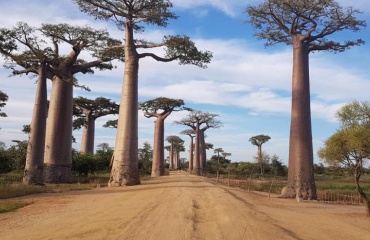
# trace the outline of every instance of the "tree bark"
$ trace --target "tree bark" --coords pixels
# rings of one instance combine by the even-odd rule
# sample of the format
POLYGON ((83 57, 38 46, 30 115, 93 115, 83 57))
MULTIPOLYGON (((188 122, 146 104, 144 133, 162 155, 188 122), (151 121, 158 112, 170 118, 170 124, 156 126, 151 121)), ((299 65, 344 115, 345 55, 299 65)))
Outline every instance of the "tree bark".
POLYGON ((173 157, 174 161, 173 159, 174 165, 174 169, 177 170, 178 170, 178 151, 176 148, 173 152, 173 157))
POLYGON ((125 62, 124 79, 120 104, 118 122, 117 133, 113 158, 113 164, 109 181, 108 186, 136 185, 140 184, 140 179, 138 165, 138 82, 139 60, 138 54, 136 51, 133 35, 133 23, 127 19, 125 31, 125 62))
POLYGON ((38 80, 32 119, 31 126, 31 130, 27 149, 26 164, 24 172, 23 183, 26 184, 42 184, 43 182, 44 151, 45 147, 46 122, 47 118, 47 90, 46 67, 44 64, 39 67, 38 72, 38 80))
POLYGON ((204 133, 205 130, 201 129, 200 129, 199 133, 200 137, 200 169, 202 175, 205 171, 206 157, 206 147, 204 133))
POLYGON ((193 153, 194 149, 193 136, 190 136, 191 141, 190 139, 189 154, 189 172, 191 173, 193 170, 193 163, 194 157, 193 153))
POLYGON ((199 123, 197 123, 197 125, 195 129, 195 134, 196 134, 195 138, 194 155, 194 167, 193 171, 196 175, 200 175, 201 174, 200 161, 200 134, 199 123))
POLYGON ((71 180, 72 144, 72 126, 73 104, 73 88, 72 79, 67 80, 63 80, 58 77, 53 77, 52 90, 49 109, 46 132, 45 154, 44 165, 44 181, 50 183, 69 183, 71 180))
POLYGON ((292 93, 292 103, 291 120, 290 133, 289 156, 289 166, 287 187, 283 190, 282 194, 286 197, 297 197, 305 199, 316 199, 316 189, 313 171, 313 157, 312 138, 311 121, 310 98, 309 69, 309 52, 308 48, 298 36, 293 36, 293 70, 292 93))
POLYGON ((155 122, 154 135, 153 153, 152 168, 151 176, 153 177, 157 177, 165 175, 164 174, 164 119, 159 116, 158 116, 155 122))
POLYGON ((173 146, 172 142, 170 146, 169 157, 169 169, 172 170, 174 169, 173 154, 173 146))
POLYGON ((260 165, 260 172, 262 176, 264 173, 264 167, 262 157, 262 145, 257 145, 258 149, 258 154, 257 158, 258 156, 258 161, 260 165))
POLYGON ((94 153, 94 147, 95 127, 95 119, 92 115, 92 111, 88 110, 89 111, 85 111, 86 119, 86 124, 83 128, 82 138, 81 143, 81 147, 80 152, 83 154, 90 154, 94 153))

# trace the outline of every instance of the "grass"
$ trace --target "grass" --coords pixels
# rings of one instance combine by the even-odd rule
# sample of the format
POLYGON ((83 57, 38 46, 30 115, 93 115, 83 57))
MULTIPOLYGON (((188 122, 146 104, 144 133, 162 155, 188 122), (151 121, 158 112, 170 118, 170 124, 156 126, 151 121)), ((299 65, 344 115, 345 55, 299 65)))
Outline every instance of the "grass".
POLYGON ((89 190, 94 188, 99 184, 101 187, 106 186, 109 178, 109 173, 98 174, 89 176, 73 176, 73 183, 69 184, 47 184, 43 186, 27 185, 22 184, 22 180, 23 172, 12 172, 7 174, 0 174, 0 199, 6 199, 10 198, 19 197, 31 194, 44 193, 58 193, 67 191, 78 190, 89 190))
MULTIPOLYGON (((338 178, 339 177, 326 176, 322 176, 320 175, 315 177, 317 189, 325 191, 334 191, 340 193, 357 193, 356 186, 354 179, 352 176, 345 176, 338 178)), ((360 181, 360 185, 363 191, 369 196, 370 196, 370 176, 366 175, 361 177, 360 181)))
MULTIPOLYGON (((315 175, 315 181, 318 192, 329 192, 330 194, 345 195, 358 195, 356 188, 355 182, 353 176, 341 176, 319 175, 315 175)), ((240 186, 245 189, 249 189, 255 191, 269 192, 271 184, 271 180, 269 176, 259 177, 253 176, 251 180, 251 186, 249 186, 249 177, 247 176, 239 177, 244 180, 244 183, 240 186)), ((282 189, 282 188, 286 186, 286 177, 278 177, 274 182, 271 192, 273 193, 280 194, 282 189)), ((360 181, 360 185, 363 191, 370 197, 370 175, 362 175, 360 181)), ((231 176, 231 178, 235 179, 239 178, 236 176, 231 176)), ((227 175, 222 176, 228 181, 227 180, 227 175)))
POLYGON ((8 201, 6 202, 1 202, 0 205, 0 214, 2 213, 11 212, 23 207, 24 207, 31 204, 33 202, 16 201, 8 201))
MULTIPOLYGON (((111 173, 100 173, 87 176, 73 176, 72 179, 73 183, 69 184, 47 184, 43 186, 30 185, 26 185, 22 184, 22 180, 23 172, 12 172, 5 174, 0 174, 0 199, 6 199, 23 196, 31 194, 46 193, 58 193, 67 191, 82 190, 90 190, 98 186, 103 187, 107 186, 108 181, 111 173)), ((151 176, 140 176, 141 181, 149 180, 151 176)))

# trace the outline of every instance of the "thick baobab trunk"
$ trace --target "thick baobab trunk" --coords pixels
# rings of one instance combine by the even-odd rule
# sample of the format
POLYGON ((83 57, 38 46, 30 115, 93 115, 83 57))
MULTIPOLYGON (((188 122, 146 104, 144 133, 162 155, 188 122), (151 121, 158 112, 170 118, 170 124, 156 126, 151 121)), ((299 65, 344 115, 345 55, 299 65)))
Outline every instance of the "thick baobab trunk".
POLYGON ((72 78, 69 82, 54 76, 52 83, 52 90, 47 123, 45 148, 44 165, 44 181, 50 183, 67 183, 71 181, 72 144, 72 126, 73 104, 73 89, 72 78))
POLYGON ((200 169, 202 175, 205 171, 206 157, 206 147, 204 134, 204 130, 201 129, 199 132, 200 138, 200 156, 200 169))
POLYGON ((154 177, 163 176, 164 174, 164 119, 158 117, 155 123, 154 136, 153 152, 152 169, 151 176, 154 177))
POLYGON ((173 145, 171 142, 169 153, 169 168, 171 171, 174 167, 173 156, 173 145))
POLYGON ((83 128, 82 138, 81 143, 81 147, 80 152, 83 154, 90 154, 94 153, 94 147, 95 127, 95 120, 92 115, 92 111, 85 111, 86 119, 86 124, 83 128))
POLYGON ((189 154, 189 172, 191 173, 193 170, 193 164, 194 156, 193 158, 194 154, 193 156, 194 147, 193 138, 191 135, 190 137, 191 141, 190 139, 189 154))
POLYGON ((24 172, 23 183, 26 184, 39 184, 43 183, 43 173, 44 159, 45 139, 46 126, 47 114, 47 82, 45 69, 47 67, 43 65, 39 67, 38 74, 38 80, 32 119, 31 126, 31 130, 27 149, 26 164, 24 172))
POLYGON ((194 155, 194 162, 193 171, 196 175, 200 175, 201 174, 200 161, 200 133, 199 124, 197 124, 195 131, 196 136, 195 137, 194 155))
POLYGON ((316 199, 316 189, 313 172, 313 155, 312 138, 311 121, 310 98, 309 69, 309 51, 305 45, 298 38, 293 38, 294 43, 293 48, 293 71, 292 94, 292 104, 291 121, 290 134, 289 157, 289 166, 287 187, 283 189, 282 195, 286 197, 294 197, 306 199, 316 199))
POLYGON ((113 158, 113 164, 109 181, 108 186, 136 185, 140 184, 140 179, 138 165, 138 82, 139 60, 135 47, 133 36, 133 28, 130 22, 127 20, 125 34, 125 61, 124 80, 120 104, 118 122, 117 133, 113 158))
POLYGON ((262 157, 262 147, 261 145, 257 145, 258 149, 257 158, 258 158, 258 162, 260 166, 260 172, 262 176, 264 173, 264 165, 262 157))
POLYGON ((176 148, 173 152, 173 156, 174 168, 176 170, 178 170, 178 151, 176 148))

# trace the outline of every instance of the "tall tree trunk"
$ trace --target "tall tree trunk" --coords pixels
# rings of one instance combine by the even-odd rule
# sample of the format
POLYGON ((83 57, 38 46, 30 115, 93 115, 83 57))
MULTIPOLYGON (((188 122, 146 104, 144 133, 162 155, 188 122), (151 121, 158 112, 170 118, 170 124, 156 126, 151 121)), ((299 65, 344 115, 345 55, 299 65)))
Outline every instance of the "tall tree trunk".
POLYGON ((133 37, 133 28, 132 24, 129 20, 126 22, 125 37, 125 63, 124 78, 120 104, 118 122, 117 133, 113 158, 113 163, 109 182, 108 186, 135 185, 140 184, 140 179, 138 165, 138 82, 139 60, 136 50, 133 37))
POLYGON ((47 111, 47 90, 46 67, 44 64, 39 67, 38 72, 38 80, 32 119, 31 126, 31 130, 27 149, 26 164, 24 172, 23 183, 26 184, 39 184, 43 183, 43 170, 44 160, 45 138, 46 129, 47 111))
POLYGON ((202 175, 205 171, 206 157, 206 147, 204 134, 204 130, 201 129, 199 132, 200 138, 200 163, 201 173, 202 175))
POLYGON ((180 151, 178 150, 177 149, 176 154, 177 166, 177 170, 180 170, 181 168, 181 164, 180 151))
POLYGON ((191 173, 193 170, 193 164, 194 156, 193 158, 194 154, 193 156, 194 147, 193 138, 191 135, 190 137, 191 141, 190 139, 189 154, 189 172, 191 173))
POLYGON ((71 181, 72 144, 72 126, 73 104, 73 88, 72 79, 68 81, 63 80, 58 77, 54 77, 52 83, 52 90, 49 109, 46 132, 45 154, 44 165, 44 181, 50 183, 67 183, 71 181))
POLYGON ((174 169, 173 152, 173 146, 172 142, 170 146, 169 157, 169 169, 172 170, 174 169))
POLYGON ((305 199, 316 199, 316 189, 313 170, 313 157, 312 138, 311 121, 310 98, 309 69, 309 50, 299 38, 297 35, 293 39, 293 70, 292 93, 292 107, 290 133, 289 158, 289 166, 287 187, 284 190, 283 195, 286 197, 297 197, 305 199))
POLYGON ((85 111, 86 119, 86 124, 83 129, 81 144, 81 148, 80 151, 82 154, 86 154, 90 153, 90 154, 94 153, 94 147, 95 127, 95 119, 92 115, 92 111, 85 111))
POLYGON ((197 175, 199 175, 201 174, 200 161, 200 133, 199 124, 197 124, 195 131, 196 136, 195 137, 194 155, 194 168, 193 172, 197 175))
POLYGON ((258 149, 258 154, 257 152, 258 157, 257 155, 259 166, 260 164, 260 172, 262 176, 264 173, 264 167, 262 157, 262 145, 258 144, 260 145, 257 145, 258 149))
POLYGON ((174 165, 174 169, 177 170, 178 170, 178 151, 176 148, 173 153, 174 165))
POLYGON ((154 137, 153 152, 152 169, 151 176, 154 177, 163 176, 164 174, 164 118, 163 120, 160 116, 155 120, 154 137))

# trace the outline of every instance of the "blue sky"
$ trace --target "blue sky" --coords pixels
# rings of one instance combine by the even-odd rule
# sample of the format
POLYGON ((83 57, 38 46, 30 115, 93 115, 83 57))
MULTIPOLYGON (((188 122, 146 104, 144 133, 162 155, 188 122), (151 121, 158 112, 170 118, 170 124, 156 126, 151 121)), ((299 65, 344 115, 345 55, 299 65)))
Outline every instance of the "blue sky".
MULTIPOLYGON (((281 45, 265 49, 264 42, 253 38, 253 28, 244 22, 248 17, 243 12, 248 4, 259 4, 261 0, 231 0, 227 1, 215 0, 175 0, 174 11, 180 18, 175 21, 171 21, 167 28, 148 27, 142 37, 152 41, 160 41, 165 34, 185 34, 191 37, 200 49, 205 49, 213 52, 214 57, 207 69, 200 69, 194 66, 181 66, 176 63, 160 63, 148 58, 140 62, 139 85, 139 101, 146 101, 160 96, 183 99, 188 107, 220 114, 219 119, 224 125, 221 129, 208 129, 206 141, 214 144, 215 149, 220 147, 232 154, 231 161, 252 161, 257 149, 247 140, 252 136, 262 134, 271 135, 271 140, 263 145, 263 150, 270 155, 277 154, 286 164, 288 160, 292 59, 292 51, 289 46, 281 45)), ((320 162, 316 154, 317 150, 329 136, 339 127, 333 113, 350 100, 368 100, 370 85, 370 44, 350 49, 344 53, 312 53, 310 58, 311 98, 314 156, 316 164, 320 162)), ((0 9, 0 27, 13 27, 19 20, 37 28, 42 23, 62 23, 108 29, 112 36, 122 39, 123 35, 112 23, 97 21, 81 12, 71 0, 48 1, 44 0, 14 0, 3 3, 0 9)), ((26 140, 27 136, 21 132, 22 126, 30 123, 35 91, 35 80, 28 77, 9 77, 10 71, 0 67, 0 89, 9 95, 9 101, 3 110, 9 117, 0 119, 0 138, 8 147, 12 144, 11 140, 26 140)), ((76 75, 81 84, 89 86, 92 91, 88 93, 75 88, 74 95, 92 98, 103 96, 119 102, 123 78, 123 63, 114 63, 118 67, 112 71, 97 72, 93 75, 76 75)), ((108 116, 97 120, 95 144, 107 142, 113 147, 115 139, 115 130, 102 128, 104 122, 116 116, 108 116)), ((146 119, 139 111, 139 147, 146 141, 152 144, 153 140, 154 119, 146 119)), ((365 13, 358 17, 370 22, 370 7, 367 0, 339 0, 342 4, 354 6, 365 13)), ((185 127, 172 124, 174 120, 178 120, 185 116, 186 112, 175 112, 166 121, 166 135, 178 135, 185 127)), ((351 39, 363 38, 366 42, 370 42, 369 30, 367 28, 358 33, 337 34, 336 38, 347 37, 351 39)), ((74 131, 74 135, 77 141, 72 147, 79 149, 81 131, 74 131)), ((184 145, 188 146, 189 136, 180 136, 186 141, 184 145)), ((208 157, 212 155, 214 150, 209 150, 208 157)), ((181 156, 187 158, 186 152, 181 156)), ((157 53, 163 51, 158 48, 157 53)))

